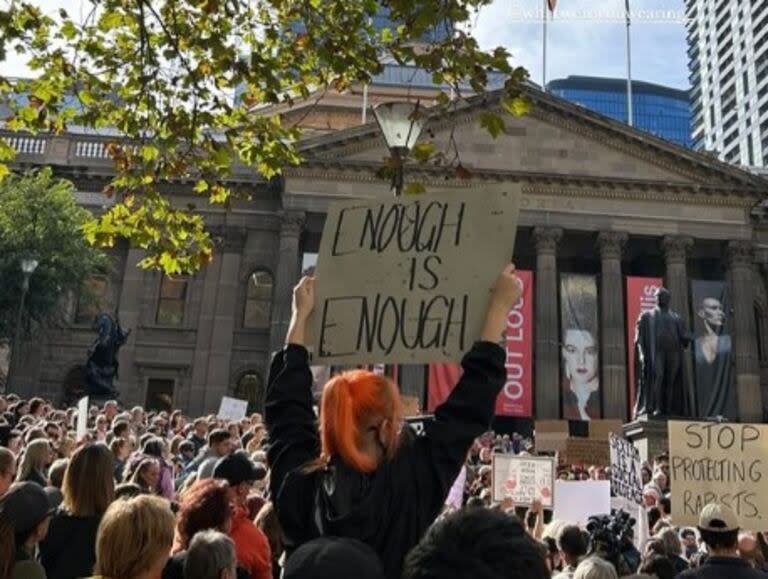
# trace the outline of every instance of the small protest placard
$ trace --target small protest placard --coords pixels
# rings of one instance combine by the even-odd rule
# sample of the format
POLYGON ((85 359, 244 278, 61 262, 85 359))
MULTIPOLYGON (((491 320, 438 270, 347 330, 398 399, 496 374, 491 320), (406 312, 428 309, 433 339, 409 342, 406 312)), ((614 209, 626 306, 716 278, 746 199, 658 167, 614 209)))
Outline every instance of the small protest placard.
POLYGON ((611 510, 610 481, 567 481, 555 480, 555 501, 554 518, 563 521, 567 521, 571 524, 586 524, 590 516, 610 514, 611 510))
POLYGON ((225 396, 221 400, 220 407, 217 416, 222 419, 232 421, 239 421, 247 416, 248 401, 225 396))
POLYGON ((629 441, 619 436, 610 434, 611 481, 612 491, 615 496, 622 497, 638 505, 642 503, 642 489, 641 462, 639 450, 629 441))
POLYGON ((500 502, 508 497, 513 499, 516 505, 523 506, 531 505, 535 499, 541 500, 543 507, 552 508, 554 504, 554 493, 555 467, 553 458, 541 457, 525 457, 510 455, 494 454, 492 474, 493 501, 500 502))
POLYGON ((768 495, 765 491, 765 484, 768 479, 768 426, 760 424, 670 421, 668 425, 670 449, 670 466, 672 519, 678 526, 695 526, 698 522, 700 512, 706 504, 715 502, 729 506, 737 515, 741 528, 753 531, 768 531, 768 495))
POLYGON ((322 237, 317 268, 316 305, 311 326, 315 361, 319 364, 420 363, 459 361, 480 334, 491 292, 499 272, 509 262, 513 252, 521 191, 520 184, 484 184, 479 188, 369 201, 339 202, 329 208, 322 237))
POLYGON ((606 467, 610 465, 610 449, 608 440, 588 438, 570 437, 565 444, 565 450, 559 454, 561 463, 573 465, 594 466, 606 467))
POLYGON ((566 442, 569 437, 569 425, 567 420, 535 420, 535 437, 534 442, 537 452, 563 452, 565 449, 566 442))
POLYGON ((89 397, 85 396, 78 401, 77 408, 76 440, 81 441, 85 437, 87 430, 87 425, 89 409, 89 397))

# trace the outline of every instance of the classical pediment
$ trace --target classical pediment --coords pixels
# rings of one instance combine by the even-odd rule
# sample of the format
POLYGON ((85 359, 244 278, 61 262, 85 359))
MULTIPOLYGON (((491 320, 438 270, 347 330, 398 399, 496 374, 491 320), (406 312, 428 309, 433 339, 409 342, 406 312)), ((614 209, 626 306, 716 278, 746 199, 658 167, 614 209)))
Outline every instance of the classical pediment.
MULTIPOLYGON (((445 144, 452 134, 458 145, 463 166, 480 175, 531 181, 591 182, 645 186, 661 184, 672 189, 681 188, 731 194, 735 193, 762 196, 768 191, 768 180, 719 161, 708 155, 691 151, 595 113, 557 97, 526 87, 525 91, 533 102, 533 112, 522 118, 506 117, 507 131, 494 140, 477 122, 480 114, 489 110, 499 110, 500 92, 489 93, 475 97, 460 105, 456 111, 434 115, 429 124, 437 144, 445 144)), ((333 166, 336 171, 349 169, 357 172, 380 165, 388 153, 374 122, 304 141, 301 147, 307 161, 306 167, 333 166)))

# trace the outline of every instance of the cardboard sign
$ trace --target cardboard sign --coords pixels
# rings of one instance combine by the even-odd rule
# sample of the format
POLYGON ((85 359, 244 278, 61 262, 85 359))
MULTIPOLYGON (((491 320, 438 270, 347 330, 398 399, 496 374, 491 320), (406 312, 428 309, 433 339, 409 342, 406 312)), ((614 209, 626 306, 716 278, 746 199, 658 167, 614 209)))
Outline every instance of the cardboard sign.
POLYGON ((610 463, 610 448, 608 439, 600 439, 571 437, 567 439, 564 451, 560 453, 560 462, 565 464, 589 466, 608 466, 610 463))
POLYGON ((672 519, 678 526, 695 526, 698 522, 700 512, 707 503, 716 502, 729 506, 737 515, 741 529, 760 532, 768 530, 768 495, 765 491, 765 485, 768 480, 768 426, 757 424, 669 421, 669 428, 672 519))
POLYGON ((521 191, 517 184, 483 184, 483 189, 457 191, 372 201, 341 202, 330 206, 324 228, 317 267, 316 304, 312 325, 315 362, 321 364, 400 363, 420 363, 458 361, 480 335, 492 289, 499 272, 509 262, 513 252, 521 191))
POLYGON ((636 505, 642 504, 642 487, 641 462, 639 450, 629 441, 621 437, 610 434, 611 481, 612 491, 615 496, 624 498, 636 505))
POLYGON ((232 421, 239 421, 247 416, 248 401, 225 396, 222 398, 217 416, 222 419, 232 421))
POLYGON ((609 436, 612 434, 621 436, 623 429, 623 424, 621 420, 613 419, 603 419, 599 420, 593 420, 589 422, 589 438, 608 440, 609 436))
POLYGON ((493 501, 500 502, 508 497, 512 498, 517 506, 530 506, 534 500, 539 499, 544 507, 552 508, 554 504, 554 491, 555 469, 554 460, 550 458, 523 457, 511 455, 494 454, 492 476, 493 501))
POLYGON ((411 417, 423 415, 422 414, 420 402, 418 396, 402 395, 401 393, 401 398, 403 413, 403 417, 411 417))
POLYGON ((87 425, 89 410, 89 397, 85 396, 78 401, 77 408, 76 440, 81 441, 85 437, 87 430, 87 425))
POLYGON ((559 520, 566 521, 570 524, 576 524, 583 525, 587 523, 590 516, 610 514, 611 510, 610 481, 567 481, 555 480, 555 501, 554 518, 559 520))
POLYGON ((567 420, 537 420, 535 423, 535 447, 537 452, 561 452, 565 451, 566 443, 569 437, 569 425, 567 420))

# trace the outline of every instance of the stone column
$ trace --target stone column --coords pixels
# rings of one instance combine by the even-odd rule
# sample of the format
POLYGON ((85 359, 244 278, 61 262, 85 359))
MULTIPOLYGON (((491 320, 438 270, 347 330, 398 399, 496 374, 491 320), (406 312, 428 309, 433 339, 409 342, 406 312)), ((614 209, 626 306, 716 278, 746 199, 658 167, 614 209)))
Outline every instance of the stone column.
MULTIPOLYGON (((681 317, 686 329, 690 329, 689 316, 689 310, 687 264, 688 253, 693 245, 693 238, 685 236, 665 236, 662 240, 661 245, 665 256, 666 266, 666 272, 663 285, 671 292, 671 309, 681 317)), ((694 375, 693 360, 690 354, 691 346, 685 350, 683 365, 685 387, 688 393, 689 400, 697 400, 694 383, 694 375)))
POLYGON ((622 250, 628 239, 628 234, 621 232, 606 231, 599 234, 597 240, 601 258, 601 276, 600 299, 601 321, 601 353, 603 416, 607 418, 617 418, 626 422, 628 413, 626 359, 626 333, 625 335, 621 260, 622 250))
POLYGON ((762 422, 762 396, 760 386, 760 376, 757 346, 757 336, 754 317, 753 262, 754 251, 752 242, 746 241, 730 241, 727 248, 733 321, 732 326, 733 351, 736 377, 735 384, 738 396, 739 418, 745 422, 762 422))
POLYGON ((662 241, 662 248, 664 252, 666 263, 665 287, 671 292, 671 307, 684 321, 687 328, 689 319, 688 282, 687 271, 687 261, 688 253, 693 244, 693 238, 682 236, 665 236, 662 241))
POLYGON ((560 419, 560 388, 559 357, 560 343, 558 322, 559 318, 558 287, 556 252, 557 245, 563 234, 562 228, 538 227, 533 230, 537 254, 535 288, 535 416, 540 419, 560 419))
POLYGON ((304 212, 287 211, 283 214, 280 234, 278 260, 275 276, 275 284, 272 311, 270 339, 270 353, 281 347, 286 335, 291 316, 292 290, 299 278, 300 272, 300 240, 305 218, 304 212))
POLYGON ((125 404, 144 404, 144 385, 139 375, 135 361, 136 343, 139 336, 139 326, 143 325, 140 315, 141 311, 145 280, 148 276, 137 265, 145 255, 142 249, 130 248, 126 257, 117 307, 117 311, 122 327, 126 330, 133 330, 126 343, 119 351, 120 366, 117 387, 125 404))

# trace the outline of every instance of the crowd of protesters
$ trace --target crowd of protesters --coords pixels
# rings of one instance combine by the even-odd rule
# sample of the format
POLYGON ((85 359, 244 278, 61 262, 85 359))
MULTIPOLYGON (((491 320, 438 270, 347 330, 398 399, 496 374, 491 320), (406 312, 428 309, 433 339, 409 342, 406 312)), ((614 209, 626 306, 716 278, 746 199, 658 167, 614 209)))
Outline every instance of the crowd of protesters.
MULTIPOLYGON (((123 408, 116 400, 89 408, 86 435, 77 438, 77 409, 60 409, 39 398, 25 401, 14 395, 0 396, 0 579, 63 579, 87 577, 110 579, 271 579, 335 579, 341 577, 368 579, 511 579, 649 577, 764 578, 768 548, 764 534, 741 532, 736 515, 724 505, 706 505, 696 528, 677 528, 671 517, 668 458, 661 454, 643 468, 645 520, 636 521, 623 512, 592 518, 587 526, 556 520, 540 504, 516 505, 509 499, 494 503, 491 488, 493 454, 535 454, 535 440, 486 432, 504 376, 504 353, 497 343, 506 322, 506 313, 520 295, 513 268, 501 273, 480 337, 464 358, 462 379, 420 434, 403 425, 396 386, 386 378, 366 371, 345 372, 328 381, 318 410, 313 405, 308 353, 304 346, 305 325, 313 306, 313 281, 304 279, 294 291, 294 315, 284 349, 273 357, 264 413, 232 422, 213 415, 191 420, 181 412, 147 412, 143 407, 123 408)), ((569 480, 611 479, 605 466, 572 465, 559 467, 558 477, 569 480)))

